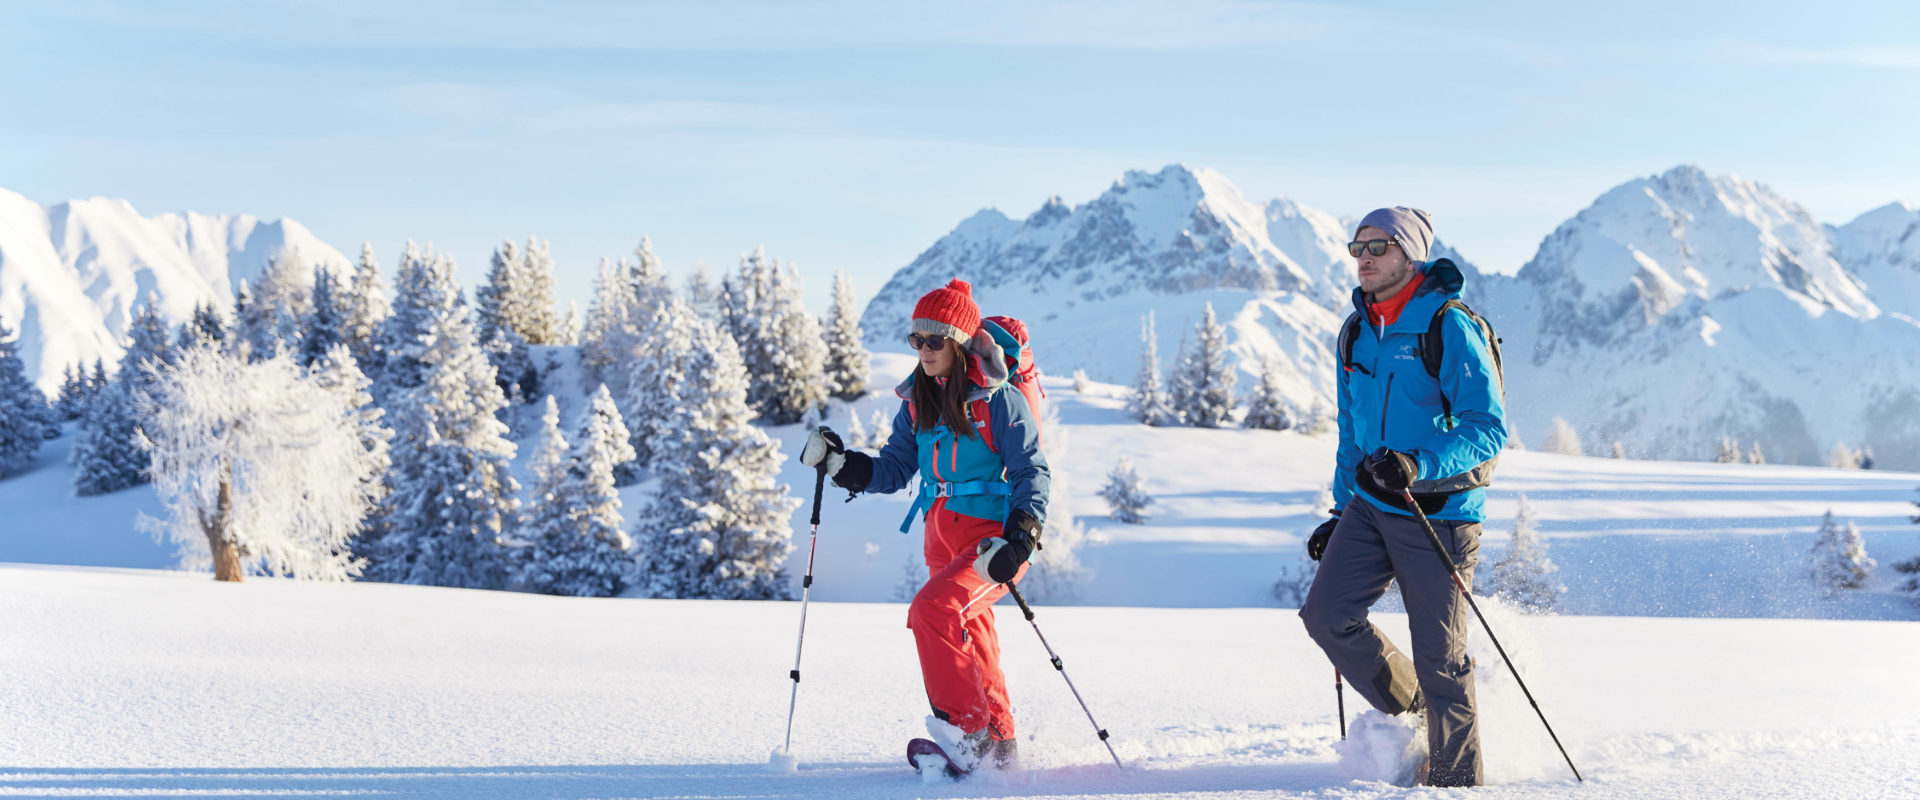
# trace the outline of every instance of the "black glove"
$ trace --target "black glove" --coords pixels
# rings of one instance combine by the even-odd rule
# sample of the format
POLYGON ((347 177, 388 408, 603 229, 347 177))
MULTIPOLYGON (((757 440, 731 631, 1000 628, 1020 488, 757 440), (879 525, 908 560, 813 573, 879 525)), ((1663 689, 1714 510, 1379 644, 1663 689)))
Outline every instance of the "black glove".
POLYGON ((1041 523, 1023 510, 1014 510, 1003 526, 1003 536, 982 540, 975 562, 975 571, 984 578, 994 583, 1007 583, 1017 575, 1021 567, 1030 559, 1032 551, 1040 547, 1041 523))
POLYGON ((1377 449, 1362 461, 1361 469, 1368 473, 1377 485, 1391 492, 1397 493, 1407 490, 1418 476, 1419 470, 1417 462, 1411 454, 1382 448, 1377 449))
POLYGON ((1307 553, 1309 558, 1317 562, 1321 559, 1336 527, 1341 513, 1338 509, 1333 509, 1331 518, 1314 529, 1307 542, 1307 553))

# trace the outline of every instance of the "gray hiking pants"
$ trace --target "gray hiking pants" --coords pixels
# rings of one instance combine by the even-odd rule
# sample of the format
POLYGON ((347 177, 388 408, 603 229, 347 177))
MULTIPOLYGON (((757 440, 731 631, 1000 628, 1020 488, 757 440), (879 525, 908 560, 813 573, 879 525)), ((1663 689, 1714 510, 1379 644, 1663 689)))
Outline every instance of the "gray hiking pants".
MULTIPOLYGON (((1466 651, 1470 609, 1457 590, 1418 518, 1380 511, 1363 498, 1356 497, 1346 508, 1329 542, 1300 614, 1309 634, 1358 693, 1382 713, 1399 714, 1413 706, 1416 693, 1424 697, 1428 726, 1429 784, 1441 786, 1480 785, 1483 777, 1470 661, 1466 651), (1408 613, 1414 658, 1411 662, 1368 619, 1368 611, 1396 578, 1408 613)), ((1478 523, 1432 520, 1434 530, 1468 582, 1477 561, 1480 527, 1478 523)))

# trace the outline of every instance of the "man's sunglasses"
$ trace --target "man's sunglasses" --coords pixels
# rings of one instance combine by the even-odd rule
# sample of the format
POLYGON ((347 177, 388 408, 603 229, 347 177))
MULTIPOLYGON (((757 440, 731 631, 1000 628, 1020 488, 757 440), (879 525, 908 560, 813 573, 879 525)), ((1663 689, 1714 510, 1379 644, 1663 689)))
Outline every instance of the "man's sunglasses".
POLYGON ((943 336, 923 336, 917 333, 909 335, 908 342, 915 351, 925 350, 935 352, 941 351, 949 340, 943 336))
POLYGON ((1374 257, 1383 256, 1388 246, 1400 246, 1396 240, 1389 238, 1348 242, 1347 249, 1352 257, 1358 258, 1363 250, 1374 257))

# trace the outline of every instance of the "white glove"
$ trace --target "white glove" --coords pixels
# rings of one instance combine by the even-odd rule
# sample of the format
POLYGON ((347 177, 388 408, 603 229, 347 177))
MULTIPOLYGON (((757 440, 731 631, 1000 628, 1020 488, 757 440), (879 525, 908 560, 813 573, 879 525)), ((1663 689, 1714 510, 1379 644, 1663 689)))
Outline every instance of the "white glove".
POLYGON ((824 425, 810 432, 799 459, 803 465, 817 468, 824 462, 827 476, 832 479, 843 468, 846 460, 844 444, 838 435, 824 425))

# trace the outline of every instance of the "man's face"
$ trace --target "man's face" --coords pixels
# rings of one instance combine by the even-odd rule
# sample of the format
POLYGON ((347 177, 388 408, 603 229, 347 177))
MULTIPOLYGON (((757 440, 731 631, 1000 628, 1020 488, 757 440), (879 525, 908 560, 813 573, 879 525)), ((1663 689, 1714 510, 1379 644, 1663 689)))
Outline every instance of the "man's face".
MULTIPOLYGON (((1412 263, 1398 244, 1386 248, 1381 255, 1376 256, 1364 249, 1358 257, 1358 273, 1361 289, 1369 294, 1397 288, 1407 282, 1415 271, 1412 263)), ((1370 226, 1361 228, 1355 236, 1355 242, 1389 238, 1388 233, 1370 226)))

